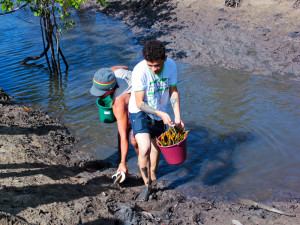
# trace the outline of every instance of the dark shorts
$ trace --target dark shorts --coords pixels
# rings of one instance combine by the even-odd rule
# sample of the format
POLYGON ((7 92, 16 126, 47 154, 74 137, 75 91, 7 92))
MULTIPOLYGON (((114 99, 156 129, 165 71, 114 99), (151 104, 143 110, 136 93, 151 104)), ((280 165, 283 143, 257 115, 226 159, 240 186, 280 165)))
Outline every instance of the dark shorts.
POLYGON ((138 133, 149 133, 151 137, 152 138, 156 138, 160 136, 165 130, 166 128, 162 120, 160 121, 154 120, 149 117, 145 112, 141 111, 137 113, 129 113, 129 117, 132 127, 133 132, 133 136, 134 136, 138 133))

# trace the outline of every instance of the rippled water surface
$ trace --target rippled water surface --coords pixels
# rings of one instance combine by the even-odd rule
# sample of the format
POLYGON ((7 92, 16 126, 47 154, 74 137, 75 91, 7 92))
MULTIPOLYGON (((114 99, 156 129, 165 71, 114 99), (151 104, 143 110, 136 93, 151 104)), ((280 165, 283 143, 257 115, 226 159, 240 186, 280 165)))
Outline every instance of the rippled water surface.
MULTIPOLYGON (((169 166, 162 156, 159 168, 160 179, 166 180, 171 187, 180 189, 192 196, 200 196, 205 189, 221 194, 232 193, 244 197, 251 197, 259 200, 270 199, 277 193, 291 193, 300 194, 300 99, 300 83, 274 80, 239 71, 227 70, 216 68, 206 68, 178 63, 179 82, 178 86, 181 97, 182 118, 190 132, 188 138, 188 158, 184 164, 176 166, 169 166)), ((136 44, 129 31, 119 22, 95 12, 82 12, 74 14, 78 25, 66 33, 62 42, 62 48, 70 67, 68 72, 64 73, 62 77, 53 77, 47 71, 44 60, 36 61, 36 65, 26 66, 18 65, 26 56, 33 56, 42 53, 42 46, 38 22, 28 23, 29 17, 26 12, 19 12, 15 15, 0 16, 1 31, 0 40, 0 86, 8 93, 14 96, 24 104, 43 109, 60 118, 80 141, 78 147, 82 151, 90 152, 98 158, 115 160, 117 155, 117 124, 103 124, 99 121, 96 99, 88 93, 93 75, 98 68, 116 65, 127 65, 132 69, 137 62, 141 60, 141 47, 136 44)), ((128 159, 130 172, 137 172, 137 158, 131 147, 128 159)))

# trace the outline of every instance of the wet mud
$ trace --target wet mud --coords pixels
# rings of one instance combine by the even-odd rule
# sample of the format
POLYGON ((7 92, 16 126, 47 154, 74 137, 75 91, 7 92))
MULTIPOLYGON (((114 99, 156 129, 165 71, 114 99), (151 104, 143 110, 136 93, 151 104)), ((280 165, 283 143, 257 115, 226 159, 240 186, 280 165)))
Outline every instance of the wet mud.
POLYGON ((161 1, 151 0, 144 1, 136 0, 119 1, 114 0, 105 8, 99 10, 107 15, 120 19, 134 32, 137 43, 142 44, 147 40, 155 38, 164 42, 167 46, 169 57, 181 62, 203 66, 215 66, 246 71, 256 75, 270 76, 280 80, 300 80, 300 26, 299 22, 300 6, 299 1, 286 0, 282 1, 270 0, 263 1, 247 0, 239 1, 238 7, 225 7, 225 1, 209 0, 205 1, 195 0, 165 0, 161 1))
MULTIPOLYGON (((225 196, 223 200, 217 199, 213 191, 203 189, 199 198, 190 198, 171 188, 165 182, 157 182, 147 203, 135 200, 143 188, 143 182, 139 174, 130 174, 122 184, 113 184, 112 176, 116 170, 109 162, 98 160, 83 152, 74 150, 77 142, 62 123, 45 112, 16 102, 1 89, 0 94, 0 207, 0 224, 82 224, 86 225, 103 224, 240 224, 299 224, 300 208, 300 198, 292 195, 284 199, 279 198, 258 204, 254 204, 249 201, 241 201, 237 198, 229 201, 225 196)), ((299 80, 300 62, 299 48, 300 28, 293 16, 300 11, 298 3, 291 5, 292 1, 263 1, 266 5, 259 5, 256 1, 244 0, 238 8, 225 7, 223 1, 201 1, 189 0, 182 1, 129 0, 125 1, 112 1, 109 7, 98 9, 90 3, 85 10, 94 9, 123 20, 134 33, 137 43, 143 44, 148 38, 158 38, 167 44, 169 56, 181 61, 205 66, 212 65, 247 70, 257 74, 272 76, 279 79, 299 80)))
POLYGON ((109 162, 95 159, 84 152, 79 152, 74 149, 77 142, 60 121, 51 117, 44 112, 26 105, 18 104, 0 88, 0 218, 0 224, 48 224, 84 225, 101 224, 231 224, 238 221, 244 224, 299 224, 300 207, 300 199, 292 196, 284 201, 276 200, 262 203, 271 208, 283 211, 285 215, 263 209, 255 205, 241 203, 239 199, 233 201, 217 200, 213 191, 199 190, 201 198, 190 198, 171 188, 163 181, 156 183, 147 202, 137 200, 138 195, 144 188, 140 174, 130 174, 122 184, 113 184, 112 176, 116 170, 109 162))

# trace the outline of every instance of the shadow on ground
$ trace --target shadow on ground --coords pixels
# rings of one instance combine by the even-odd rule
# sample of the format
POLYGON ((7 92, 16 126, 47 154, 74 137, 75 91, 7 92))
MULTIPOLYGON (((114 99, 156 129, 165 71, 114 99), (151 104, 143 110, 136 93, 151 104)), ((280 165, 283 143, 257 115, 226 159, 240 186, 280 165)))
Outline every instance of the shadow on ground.
MULTIPOLYGON (((100 12, 119 19, 121 19, 130 29, 141 30, 135 33, 138 44, 143 45, 147 40, 154 39, 170 34, 171 31, 174 30, 182 29, 183 27, 179 25, 171 25, 166 22, 176 21, 177 19, 174 12, 175 6, 170 4, 169 0, 154 1, 152 0, 147 0, 145 1, 131 1, 130 3, 122 1, 116 1, 112 2, 100 12)), ((185 57, 185 52, 178 53, 181 57, 185 57)))

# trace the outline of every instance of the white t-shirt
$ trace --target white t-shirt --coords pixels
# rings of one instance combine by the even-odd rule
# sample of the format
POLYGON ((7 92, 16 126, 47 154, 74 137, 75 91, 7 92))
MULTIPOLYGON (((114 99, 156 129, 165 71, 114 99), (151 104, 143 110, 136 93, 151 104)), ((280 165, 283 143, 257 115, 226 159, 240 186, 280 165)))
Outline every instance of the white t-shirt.
POLYGON ((131 93, 132 86, 131 84, 132 76, 132 72, 128 70, 123 69, 119 69, 115 71, 114 71, 116 78, 118 86, 119 86, 115 91, 112 99, 113 101, 114 102, 117 97, 123 94, 127 93, 131 93))
MULTIPOLYGON (((145 60, 144 60, 137 64, 133 70, 132 75, 132 89, 131 96, 129 102, 129 113, 136 113, 140 111, 136 106, 135 93, 133 92, 145 91, 145 95, 144 102, 153 108, 160 111, 167 112, 167 108, 169 99, 169 90, 170 86, 177 86, 177 68, 175 62, 168 57, 164 64, 162 71, 159 75, 154 74, 149 68, 145 60)), ((156 120, 162 120, 161 118, 152 114, 147 114, 152 118, 156 120)))

